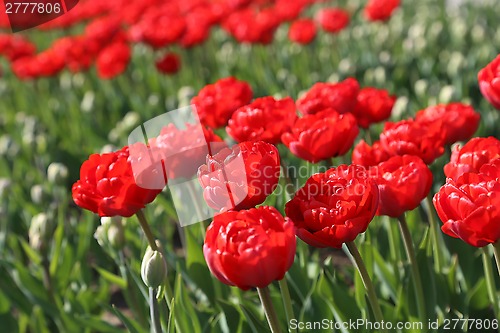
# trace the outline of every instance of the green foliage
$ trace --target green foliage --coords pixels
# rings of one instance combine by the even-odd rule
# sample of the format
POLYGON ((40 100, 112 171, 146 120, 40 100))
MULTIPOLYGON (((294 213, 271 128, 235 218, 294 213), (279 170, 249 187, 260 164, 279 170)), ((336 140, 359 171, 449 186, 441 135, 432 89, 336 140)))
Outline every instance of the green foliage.
MULTIPOLYGON (((286 40, 286 26, 279 29, 275 43, 267 46, 238 45, 217 30, 204 46, 188 50, 175 47, 184 61, 181 73, 167 78, 154 70, 154 53, 142 46, 135 47, 133 61, 126 73, 112 81, 99 80, 92 69, 88 74, 63 73, 60 77, 22 83, 7 70, 0 79, 0 140, 2 144, 0 155, 0 176, 11 181, 8 189, 0 197, 0 321, 3 332, 147 332, 149 325, 148 294, 138 274, 146 242, 134 217, 125 224, 126 246, 118 251, 107 244, 100 246, 93 235, 99 223, 97 216, 72 205, 71 184, 78 179, 81 162, 110 142, 118 148, 126 144, 127 131, 117 131, 115 127, 129 111, 134 111, 143 122, 187 102, 179 98, 179 88, 188 86, 195 90, 224 76, 233 75, 250 83, 258 96, 277 94, 296 97, 314 83, 354 76, 365 86, 371 85, 387 89, 400 97, 393 119, 410 116, 420 109, 436 102, 469 101, 483 116, 477 136, 500 135, 499 114, 480 95, 476 79, 477 72, 500 52, 499 5, 485 7, 465 5, 457 11, 443 11, 439 1, 404 1, 404 8, 386 24, 366 23, 357 15, 347 30, 335 37, 321 33, 312 45, 299 48, 286 40), (31 218, 39 212, 48 212, 56 226, 44 252, 30 248, 28 233, 31 218), (69 176, 65 185, 50 185, 45 176, 50 162, 60 162, 68 166, 69 176), (29 118, 35 121, 34 140, 28 140, 24 129, 29 118), (39 184, 44 194, 36 201, 30 192, 39 184)), ((164 244, 169 269, 167 282, 173 287, 173 300, 162 293, 159 300, 163 327, 166 332, 199 333, 265 332, 269 329, 255 291, 243 292, 222 284, 209 273, 202 252, 203 235, 199 224, 180 229, 169 195, 165 192, 146 211, 155 234, 164 244)), ((446 236, 442 237, 446 263, 436 272, 426 216, 418 209, 406 215, 414 241, 418 245, 417 259, 423 282, 428 318, 441 320, 457 318, 494 319, 478 250, 446 236)), ((362 282, 343 252, 312 249, 298 240, 296 260, 286 276, 296 317, 303 321, 372 319, 362 282)), ((409 267, 395 219, 376 218, 358 244, 380 298, 385 318, 391 322, 416 320, 417 314, 409 267)), ((283 326, 287 320, 277 284, 271 286, 271 295, 283 326)), ((447 159, 446 155, 432 166, 437 187, 444 182, 442 167, 447 159)), ((283 207, 286 194, 270 196, 267 203, 283 207)), ((46 32, 25 32, 35 41, 46 39, 46 32)), ((279 148, 290 165, 305 164, 279 148)), ((361 1, 341 1, 356 9, 361 1)), ((309 175, 298 175, 296 180, 302 185, 309 175)), ((375 127, 371 133, 374 137, 380 128, 375 127)))

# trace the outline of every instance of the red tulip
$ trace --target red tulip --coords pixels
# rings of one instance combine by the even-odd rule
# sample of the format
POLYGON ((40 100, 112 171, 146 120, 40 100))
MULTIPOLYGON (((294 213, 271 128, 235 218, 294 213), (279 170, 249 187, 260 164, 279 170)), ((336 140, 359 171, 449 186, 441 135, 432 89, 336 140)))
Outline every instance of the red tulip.
POLYGON ((12 62, 18 59, 25 57, 30 57, 34 55, 36 51, 36 47, 30 42, 21 36, 17 35, 7 34, 0 34, 0 55, 5 56, 8 60, 12 62))
POLYGON ((179 57, 176 53, 168 53, 163 57, 156 62, 156 68, 161 72, 167 74, 174 74, 178 72, 181 66, 181 61, 179 57))
POLYGON ((264 288, 276 280, 281 280, 293 264, 296 247, 296 240, 293 225, 288 219, 283 217, 274 207, 264 206, 247 210, 226 212, 216 216, 208 228, 203 248, 205 259, 212 274, 225 284, 245 290, 256 287, 264 288))
POLYGON ((332 168, 324 173, 317 173, 310 177, 302 188, 298 190, 293 199, 286 204, 285 209, 286 215, 291 219, 295 226, 297 236, 310 245, 317 247, 328 247, 341 248, 342 244, 353 241, 359 234, 365 232, 377 209, 379 198, 379 191, 376 184, 369 176, 365 168, 354 165, 348 166, 342 165, 336 168, 332 168))
POLYGON ((264 9, 259 11, 255 11, 250 8, 246 8, 231 13, 222 23, 222 27, 240 43, 254 43, 269 44, 272 40, 276 29, 281 23, 281 17, 271 8, 264 9))
POLYGON ((99 18, 95 19, 88 24, 85 28, 84 33, 85 36, 90 39, 101 45, 106 45, 116 37, 121 31, 121 21, 118 16, 109 15, 99 18))
POLYGON ((253 96, 252 90, 249 84, 243 81, 240 81, 233 77, 229 77, 220 80, 213 84, 208 85, 201 89, 197 96, 193 98, 191 102, 195 105, 201 122, 205 125, 214 128, 219 128, 226 125, 231 117, 234 111, 250 102, 253 96))
POLYGON ((444 166, 444 172, 447 177, 457 180, 461 174, 469 172, 478 172, 483 165, 492 161, 500 157, 500 140, 493 137, 486 138, 473 138, 462 147, 455 146, 451 156, 450 162, 444 166))
POLYGON ((301 13, 310 2, 309 0, 297 0, 293 1, 285 0, 275 0, 275 10, 277 14, 281 19, 283 21, 291 21, 297 19, 301 13))
POLYGON ((341 9, 337 8, 325 8, 320 10, 316 16, 316 19, 323 29, 324 30, 331 33, 337 33, 344 29, 350 22, 350 18, 349 13, 341 9))
POLYGON ((500 238, 500 160, 498 159, 489 164, 483 165, 479 173, 463 173, 456 181, 451 178, 447 179, 446 183, 434 197, 434 205, 440 218, 443 222, 442 231, 452 237, 459 238, 471 245, 477 247, 482 247, 497 242, 500 238))
POLYGON ((165 3, 164 6, 153 5, 150 10, 143 14, 139 22, 132 26, 129 31, 130 39, 135 42, 144 42, 157 49, 179 41, 186 29, 186 20, 178 11, 173 3, 165 3))
POLYGON ((389 153, 384 150, 381 146, 379 141, 374 142, 372 146, 370 146, 363 140, 362 140, 354 147, 352 155, 352 163, 360 165, 367 167, 376 165, 389 159, 390 157, 389 153))
POLYGON ((302 114, 314 114, 330 107, 340 113, 344 113, 351 112, 355 106, 356 102, 356 98, 359 91, 359 83, 353 78, 349 78, 339 83, 317 83, 297 101, 297 106, 302 114))
POLYGON ((393 123, 387 122, 380 136, 380 141, 382 148, 386 150, 390 155, 404 155, 406 154, 419 156, 426 164, 430 164, 438 157, 444 153, 444 133, 442 129, 442 122, 438 121, 431 123, 422 124, 412 119, 408 119, 393 123))
POLYGON ((367 4, 364 9, 364 14, 367 19, 371 21, 385 21, 389 19, 394 11, 400 6, 400 0, 369 0, 367 4))
POLYGON ((301 44, 308 44, 312 42, 316 36, 317 30, 316 32, 316 27, 314 21, 310 19, 301 19, 294 21, 291 25, 289 29, 288 36, 291 41, 301 44))
POLYGON ((294 100, 289 97, 279 100, 277 100, 272 97, 264 97, 255 99, 251 104, 239 108, 232 116, 226 128, 227 133, 237 142, 252 141, 258 140, 274 144, 279 143, 281 135, 291 127, 297 117, 294 100))
POLYGON ((375 180, 378 186, 380 194, 377 215, 385 215, 396 218, 408 211, 415 209, 428 194, 431 188, 433 179, 432 173, 425 163, 418 156, 406 155, 401 156, 395 156, 384 162, 374 167, 370 168, 370 174, 375 180))
POLYGON ((458 141, 468 140, 474 134, 478 127, 480 119, 480 113, 475 112, 472 106, 460 103, 452 103, 445 105, 441 104, 441 105, 432 106, 420 111, 416 115, 416 121, 425 123, 428 122, 432 123, 433 122, 439 121, 443 123, 443 129, 445 133, 445 144, 452 144, 458 141))
POLYGON ((330 108, 319 113, 308 115, 298 119, 289 132, 285 132, 282 136, 282 141, 290 150, 294 154, 299 157, 312 163, 331 158, 344 155, 352 146, 359 132, 356 122, 356 120, 352 114, 345 114, 341 115, 330 108))
POLYGON ((368 128, 371 124, 387 120, 390 116, 396 100, 396 96, 389 95, 389 93, 385 90, 368 87, 360 90, 357 96, 357 102, 352 112, 356 118, 359 126, 363 128, 368 128))
POLYGON ((154 200, 161 190, 155 190, 143 189, 137 185, 134 177, 129 156, 129 148, 125 147, 119 151, 100 155, 96 154, 91 155, 88 160, 83 163, 80 170, 80 179, 72 186, 72 195, 75 203, 82 208, 87 209, 102 216, 117 216, 130 217, 147 204, 154 200))
POLYGON ((196 7, 196 9, 191 10, 189 14, 186 18, 186 22, 187 24, 186 29, 180 41, 181 45, 185 48, 190 48, 201 44, 209 38, 211 25, 213 24, 214 18, 209 8, 201 7, 196 7))
POLYGON ((78 72, 86 70, 90 68, 101 48, 101 45, 94 41, 86 37, 65 37, 56 41, 53 45, 53 49, 63 58, 67 68, 73 72, 78 72))
POLYGON ((478 75, 479 87, 482 94, 495 108, 500 110, 500 53, 495 59, 482 69, 479 71, 478 75))
POLYGON ((50 77, 58 74, 64 67, 64 60, 61 55, 52 49, 48 49, 31 57, 25 57, 18 59, 12 63, 12 70, 20 79, 31 79, 43 77, 50 77))
POLYGON ((210 207, 218 211, 237 210, 252 208, 261 203, 274 191, 278 183, 280 175, 280 158, 276 146, 260 141, 256 142, 243 142, 231 148, 223 149, 213 156, 207 156, 207 163, 199 168, 198 175, 200 183, 204 190, 204 199, 210 207))
MULTIPOLYGON (((219 136, 218 136, 210 129, 187 123, 184 129, 180 129, 171 123, 167 126, 163 127, 158 137, 149 140, 149 146, 155 154, 155 160, 158 162, 163 161, 166 175, 169 180, 181 178, 189 179, 197 174, 198 168, 205 163, 207 155, 213 155, 227 146, 219 136)), ((160 165, 158 168, 163 169, 160 165)), ((131 150, 136 147, 131 147, 131 150)))
POLYGON ((115 42, 102 50, 99 54, 97 60, 97 69, 99 77, 105 79, 111 79, 124 72, 130 61, 131 53, 129 45, 123 42, 115 42))

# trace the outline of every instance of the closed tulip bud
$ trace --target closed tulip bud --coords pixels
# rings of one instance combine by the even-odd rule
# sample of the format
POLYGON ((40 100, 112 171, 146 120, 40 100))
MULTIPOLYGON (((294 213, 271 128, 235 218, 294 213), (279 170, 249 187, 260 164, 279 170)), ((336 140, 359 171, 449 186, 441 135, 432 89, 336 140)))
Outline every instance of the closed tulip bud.
POLYGON ((36 204, 41 204, 47 200, 48 200, 48 194, 44 188, 41 184, 38 184, 31 187, 30 193, 32 201, 36 204))
POLYGON ((108 242, 114 249, 118 250, 124 247, 125 242, 124 225, 124 220, 119 215, 114 217, 101 217, 101 226, 99 226, 94 234, 94 237, 102 247, 108 242))
POLYGON ((414 86, 414 90, 416 95, 421 98, 425 97, 428 92, 429 84, 428 86, 428 81, 423 79, 419 79, 421 80, 416 81, 414 86))
POLYGON ((147 287, 155 289, 161 286, 166 278, 167 274, 167 266, 164 257, 160 251, 153 251, 149 246, 144 256, 141 267, 141 276, 144 282, 147 287))
POLYGON ((47 175, 48 181, 54 184, 58 184, 59 185, 63 183, 67 179, 68 175, 68 171, 67 167, 63 164, 59 163, 52 163, 48 166, 47 175))
POLYGON ((111 225, 110 225, 107 231, 107 237, 109 241, 113 248, 118 249, 124 248, 123 247, 125 242, 125 238, 123 226, 120 224, 113 224, 111 225))
POLYGON ((446 85, 440 90, 439 97, 439 101, 442 103, 450 103, 450 102, 453 98, 455 94, 455 89, 454 87, 450 85, 446 85))
POLYGON ((16 156, 19 151, 19 147, 9 135, 4 135, 0 137, 0 156, 7 156, 11 157, 16 156))
POLYGON ((117 147, 111 144, 108 144, 102 147, 100 152, 101 154, 110 153, 118 149, 117 148, 117 147))
POLYGON ((6 194, 12 183, 9 179, 5 178, 0 178, 0 198, 1 198, 6 194))
POLYGON ((32 218, 29 230, 29 243, 32 248, 37 251, 45 251, 48 243, 51 237, 53 228, 51 218, 45 213, 41 213, 36 215, 32 218))
POLYGON ((47 142, 46 135, 39 134, 41 135, 37 135, 35 139, 36 149, 37 153, 42 154, 44 154, 47 150, 47 142))

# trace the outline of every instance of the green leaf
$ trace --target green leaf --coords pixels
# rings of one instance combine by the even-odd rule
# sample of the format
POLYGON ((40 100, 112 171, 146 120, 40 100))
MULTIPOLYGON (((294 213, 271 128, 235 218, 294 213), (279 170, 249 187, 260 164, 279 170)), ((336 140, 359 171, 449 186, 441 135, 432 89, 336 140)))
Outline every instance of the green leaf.
POLYGON ((53 251, 51 255, 50 273, 53 277, 55 275, 59 265, 59 259, 61 254, 62 248, 61 250, 64 237, 64 225, 63 223, 59 223, 54 232, 53 237, 54 241, 53 242, 54 246, 53 247, 53 251))
POLYGON ((205 261, 202 249, 202 245, 198 242, 193 234, 193 227, 199 227, 199 225, 194 225, 184 228, 186 239, 186 262, 187 274, 190 280, 192 280, 198 289, 206 295, 211 304, 215 304, 215 288, 213 284, 220 282, 213 278, 209 270, 205 261))
POLYGON ((487 308, 490 304, 486 282, 485 278, 481 278, 475 285, 467 294, 467 298, 468 304, 471 309, 479 310, 487 308))
POLYGON ((113 333, 122 332, 122 330, 118 328, 113 326, 97 317, 89 316, 80 316, 82 317, 77 317, 75 318, 77 322, 82 326, 80 327, 84 327, 87 329, 91 329, 96 332, 105 333, 113 333))
POLYGON ((263 314, 260 304, 258 305, 247 299, 243 299, 240 304, 240 308, 246 319, 249 325, 252 332, 255 333, 269 332, 269 328, 266 320, 263 314))
POLYGON ((184 286, 181 274, 178 274, 176 278, 174 294, 175 294, 176 308, 177 309, 176 314, 175 320, 177 325, 180 332, 201 333, 201 327, 195 310, 187 292, 184 286))
POLYGON ((173 298, 170 304, 170 311, 168 321, 167 329, 167 333, 175 332, 175 309, 175 298, 173 298))
POLYGON ((117 308, 113 305, 112 306, 108 308, 117 316, 130 333, 142 333, 147 331, 142 329, 141 329, 139 325, 131 319, 129 318, 125 315, 117 308))
POLYGON ((11 307, 11 303, 8 298, 6 294, 0 289, 0 315, 2 315, 8 313, 11 307))
POLYGON ((238 310, 237 305, 223 300, 218 300, 218 305, 221 307, 223 316, 225 323, 225 329, 229 332, 236 332, 240 331, 243 323, 242 313, 238 310))
POLYGON ((35 306, 31 315, 32 319, 30 323, 31 328, 33 332, 47 333, 51 333, 49 329, 42 310, 39 306, 35 306))
POLYGON ((118 286, 122 289, 126 289, 127 287, 127 281, 121 277, 114 274, 102 268, 95 266, 94 267, 101 276, 104 279, 109 282, 118 286))
POLYGON ((18 238, 18 239, 26 255, 29 259, 30 261, 36 265, 40 265, 40 264, 42 260, 40 254, 36 252, 36 251, 32 249, 28 242, 26 242, 23 238, 19 237, 18 238))

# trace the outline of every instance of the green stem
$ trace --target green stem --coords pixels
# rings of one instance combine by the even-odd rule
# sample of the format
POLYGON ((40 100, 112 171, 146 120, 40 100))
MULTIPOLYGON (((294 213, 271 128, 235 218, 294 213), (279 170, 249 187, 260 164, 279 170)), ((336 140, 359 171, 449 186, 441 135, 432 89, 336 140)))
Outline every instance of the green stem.
POLYGON ((389 216, 385 216, 385 218, 384 222, 387 228, 389 244, 390 254, 391 252, 391 258, 396 262, 400 262, 401 260, 400 256, 401 257, 398 244, 396 239, 397 237, 397 231, 394 230, 392 221, 390 217, 389 216))
POLYGON ((492 244, 493 246, 494 251, 494 255, 498 272, 498 273, 500 277, 500 241, 499 239, 496 243, 492 244))
POLYGON ((162 331, 160 320, 159 311, 159 306, 158 302, 156 298, 156 289, 150 288, 149 289, 149 303, 152 329, 153 333, 161 333, 162 331))
POLYGON ((412 239, 408 225, 404 215, 401 215, 398 219, 400 228, 408 258, 410 262, 411 271, 413 276, 414 287, 416 296, 417 306, 419 317, 420 320, 425 321, 427 318, 427 312, 426 314, 424 295, 419 269, 417 261, 414 247, 412 239))
POLYGON ((432 210, 433 205, 430 193, 426 198, 427 203, 428 207, 428 216, 430 227, 430 234, 433 245, 435 262, 435 270, 439 272, 443 268, 444 261, 441 250, 440 251, 442 245, 444 244, 440 244, 439 239, 438 232, 439 228, 436 221, 434 214, 432 210))
POLYGON ((203 240, 205 239, 205 227, 204 223, 200 220, 199 219, 203 219, 203 213, 196 196, 196 191, 193 185, 193 183, 189 182, 188 183, 188 191, 194 206, 196 214, 199 221, 201 233, 203 240))
POLYGON ((284 176, 285 182, 285 190, 287 194, 287 199, 290 200, 292 196, 295 192, 295 187, 293 182, 289 175, 287 165, 283 162, 285 161, 281 160, 281 164, 282 170, 284 176))
POLYGON ((157 251, 159 250, 157 245, 155 241, 155 238, 152 233, 148 223, 144 214, 142 210, 140 210, 135 214, 138 218, 141 227, 147 239, 150 246, 153 251, 157 251))
POLYGON ((167 279, 163 286, 165 289, 165 296, 167 305, 170 311, 173 310, 169 307, 171 307, 171 303, 174 296, 173 297, 173 292, 167 279))
POLYGON ((373 139, 372 141, 371 133, 369 128, 368 128, 364 130, 365 137, 365 141, 368 145, 372 145, 373 139))
MULTIPOLYGON (((136 294, 132 288, 133 287, 128 287, 130 288, 125 288, 124 292, 124 296, 127 304, 139 318, 139 322, 144 325, 146 325, 147 321, 142 311, 139 309, 138 304, 140 304, 137 298, 136 294)), ((118 260, 119 268, 122 278, 126 281, 127 285, 131 285, 131 280, 129 275, 127 271, 125 257, 123 250, 118 250, 118 260)))
MULTIPOLYGON (((375 291, 374 287, 362 258, 355 243, 351 241, 346 243, 346 245, 354 260, 354 264, 357 268, 366 290, 369 302, 373 311, 375 318, 376 322, 381 322, 384 320, 380 306, 375 291)), ((382 330, 383 332, 387 332, 386 330, 382 330)))
POLYGON ((490 255, 489 251, 487 246, 482 248, 483 252, 483 265, 486 283, 487 288, 489 297, 492 304, 495 315, 498 318, 500 314, 499 311, 499 299, 498 299, 494 280, 493 271, 490 255))
MULTIPOLYGON (((295 319, 295 315, 294 315, 292 303, 288 286, 286 279, 286 277, 283 278, 283 279, 279 281, 280 288, 285 308, 285 311, 288 323, 290 323, 292 319, 295 319)), ((297 329, 290 329, 291 332, 297 332, 297 329)))
POLYGON ((258 293, 262 304, 264 308, 265 314, 270 327, 272 333, 281 333, 279 322, 275 309, 272 303, 270 292, 267 286, 263 288, 257 288, 258 293))

